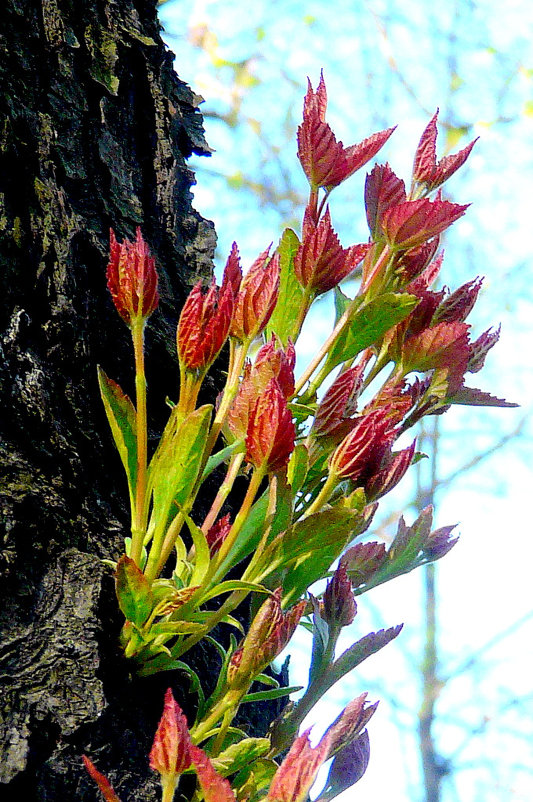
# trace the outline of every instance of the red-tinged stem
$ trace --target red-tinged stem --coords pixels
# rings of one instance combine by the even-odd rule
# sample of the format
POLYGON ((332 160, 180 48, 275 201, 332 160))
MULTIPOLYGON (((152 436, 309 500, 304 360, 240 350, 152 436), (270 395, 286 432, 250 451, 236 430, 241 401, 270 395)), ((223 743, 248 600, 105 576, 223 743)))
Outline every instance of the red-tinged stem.
POLYGON ((369 288, 386 266, 393 253, 388 245, 386 245, 374 265, 371 269, 369 274, 363 279, 357 296, 363 295, 369 288))
POLYGON ((146 525, 146 492, 147 470, 147 416, 146 393, 146 382, 144 364, 144 333, 145 319, 137 318, 132 323, 131 329, 135 361, 136 415, 137 465, 137 477, 135 499, 135 510, 132 528, 131 559, 140 567, 141 557, 146 525))
MULTIPOLYGON (((233 340, 231 344, 230 364, 230 368, 219 408, 216 413, 206 445, 205 454, 205 462, 208 459, 215 445, 229 410, 234 399, 238 391, 240 375, 245 361, 249 345, 249 343, 245 343, 239 346, 234 346, 233 340)), ((200 474, 201 477, 204 465, 200 474)))
POLYGON ((326 357, 329 350, 336 340, 341 334, 344 328, 348 323, 354 311, 353 304, 342 316, 339 320, 333 331, 299 378, 296 384, 294 393, 292 399, 297 395, 319 366, 323 359, 326 357))
POLYGON ((233 455, 230 461, 225 478, 219 489, 211 507, 201 527, 202 531, 206 535, 217 519, 218 515, 232 488, 244 458, 244 451, 233 455))
POLYGON ((317 215, 317 223, 320 218, 322 214, 324 208, 328 200, 330 194, 333 188, 325 189, 325 193, 322 199, 318 208, 317 215))
POLYGON ((254 469, 244 500, 231 528, 212 562, 204 581, 204 587, 207 588, 209 583, 215 579, 217 573, 234 545, 243 526, 247 519, 256 496, 265 475, 266 471, 264 467, 254 469))
POLYGON ((315 224, 315 226, 318 222, 318 190, 311 187, 308 203, 308 209, 315 224))

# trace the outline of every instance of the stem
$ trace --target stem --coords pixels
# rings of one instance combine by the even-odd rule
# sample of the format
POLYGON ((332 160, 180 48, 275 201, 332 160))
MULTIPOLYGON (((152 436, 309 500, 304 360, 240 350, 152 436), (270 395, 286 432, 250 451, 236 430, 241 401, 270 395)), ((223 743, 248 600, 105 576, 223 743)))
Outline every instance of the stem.
POLYGON ((342 316, 339 320, 333 331, 307 367, 296 383, 293 398, 298 395, 304 385, 310 378, 327 354, 329 350, 335 341, 349 321, 353 312, 352 305, 342 316))
POLYGON ((172 657, 176 659, 180 657, 208 634, 226 615, 231 613, 246 597, 251 592, 245 589, 240 591, 235 591, 230 595, 219 609, 210 617, 201 631, 191 635, 181 642, 178 647, 172 650, 172 657))
POLYGON ((234 454, 230 461, 225 478, 219 489, 210 509, 201 527, 203 533, 206 535, 215 522, 220 511, 232 488, 241 466, 244 459, 244 452, 234 454))
POLYGON ((215 581, 219 571, 234 545, 247 518, 265 474, 265 467, 255 468, 253 473, 244 499, 240 509, 228 534, 212 562, 204 581, 204 587, 208 587, 207 583, 215 581))
POLYGON ((138 318, 133 321, 131 329, 135 361, 136 417, 137 463, 137 473, 135 507, 132 525, 131 559, 140 567, 142 549, 146 525, 146 491, 147 469, 147 419, 146 396, 146 382, 144 364, 144 333, 145 319, 138 318))
POLYGON ((162 793, 161 802, 172 802, 174 798, 175 791, 177 787, 178 783, 178 776, 175 774, 168 775, 161 775, 161 781, 162 793))
POLYGON ((302 517, 302 519, 307 517, 317 511, 319 511, 329 498, 338 481, 338 478, 335 473, 329 473, 325 483, 315 499, 306 511, 302 517))
POLYGON ((381 271, 384 265, 386 265, 390 258, 395 256, 393 252, 392 252, 390 247, 386 245, 371 270, 368 276, 362 281, 358 294, 360 296, 365 293, 381 271))
POLYGON ((221 402, 216 414, 207 442, 205 452, 205 461, 209 457, 215 445, 231 405, 238 391, 240 375, 245 361, 249 343, 244 343, 240 346, 234 346, 233 342, 231 343, 230 364, 230 368, 225 388, 224 388, 221 402))
POLYGON ((183 512, 179 512, 172 521, 165 535, 163 542, 159 541, 158 543, 153 542, 145 570, 145 575, 150 584, 157 578, 171 553, 185 520, 183 512))
POLYGON ((277 501, 278 479, 277 475, 272 475, 269 491, 269 501, 267 509, 266 520, 270 522, 266 528, 255 550, 251 559, 242 576, 242 581, 255 581, 253 577, 254 572, 265 547, 272 528, 272 520, 273 522, 277 501))

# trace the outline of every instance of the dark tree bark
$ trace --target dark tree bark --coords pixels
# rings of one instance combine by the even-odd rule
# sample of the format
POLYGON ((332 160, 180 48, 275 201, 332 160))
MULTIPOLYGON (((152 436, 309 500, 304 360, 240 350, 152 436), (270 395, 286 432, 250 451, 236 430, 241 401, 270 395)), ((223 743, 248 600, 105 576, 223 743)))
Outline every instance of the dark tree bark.
POLYGON ((194 178, 185 161, 192 152, 208 153, 194 93, 173 73, 171 56, 160 37, 155 0, 4 0, 0 21, 0 557, 2 580, 0 584, 0 797, 4 800, 96 800, 100 796, 80 765, 80 754, 87 752, 125 800, 158 800, 157 784, 147 765, 147 754, 161 710, 164 689, 170 684, 187 709, 187 682, 175 674, 137 681, 117 651, 116 638, 121 623, 114 598, 112 578, 99 558, 118 558, 128 523, 126 487, 98 396, 96 373, 98 363, 131 394, 133 390, 129 333, 113 309, 104 276, 111 225, 119 238, 134 236, 138 224, 156 259, 160 278, 161 301, 147 332, 150 425, 156 435, 166 417, 165 397, 178 384, 174 339, 177 312, 192 281, 210 274, 215 241, 213 228, 192 209, 190 188, 194 178))

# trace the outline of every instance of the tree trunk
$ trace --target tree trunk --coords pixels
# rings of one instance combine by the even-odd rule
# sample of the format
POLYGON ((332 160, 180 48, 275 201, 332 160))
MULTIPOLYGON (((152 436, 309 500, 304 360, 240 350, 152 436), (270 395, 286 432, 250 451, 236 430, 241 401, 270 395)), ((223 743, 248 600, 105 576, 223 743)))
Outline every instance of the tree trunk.
POLYGON ((98 363, 131 394, 134 388, 129 333, 113 308, 106 286, 105 273, 110 225, 120 238, 134 236, 137 224, 155 256, 160 277, 161 305, 150 321, 147 336, 150 425, 157 434, 166 418, 165 396, 178 394, 174 338, 177 311, 191 282, 210 273, 215 242, 214 228, 192 209, 190 188, 194 177, 184 161, 193 152, 208 153, 195 96, 172 70, 172 57, 160 39, 155 0, 4 0, 1 17, 0 106, 0 518, 0 624, 2 636, 0 648, 0 797, 4 800, 97 800, 100 795, 80 764, 80 754, 87 752, 126 802, 158 799, 157 784, 148 767, 147 754, 162 707, 163 690, 170 684, 187 709, 187 683, 176 674, 135 681, 117 650, 116 639, 121 622, 114 599, 112 577, 99 558, 117 559, 128 524, 126 485, 98 395, 95 367, 98 363))

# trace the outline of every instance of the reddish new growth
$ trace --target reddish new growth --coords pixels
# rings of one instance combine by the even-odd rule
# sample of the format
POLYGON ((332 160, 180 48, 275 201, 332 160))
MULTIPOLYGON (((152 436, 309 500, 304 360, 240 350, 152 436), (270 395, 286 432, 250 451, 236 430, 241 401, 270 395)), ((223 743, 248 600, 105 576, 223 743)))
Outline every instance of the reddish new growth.
POLYGON ((134 320, 146 320, 158 306, 157 277, 154 258, 150 256, 148 248, 142 237, 140 228, 136 228, 136 240, 132 243, 127 239, 118 244, 113 229, 110 230, 110 257, 107 270, 108 287, 118 313, 130 328, 134 320))
POLYGON ((190 748, 190 738, 186 719, 177 703, 174 699, 170 688, 166 690, 163 714, 156 732, 149 758, 151 768, 163 775, 179 775, 191 765, 190 748))
POLYGON ((289 752, 273 778, 267 798, 267 802, 304 802, 310 789, 313 784, 319 769, 328 756, 330 740, 326 735, 314 749, 310 746, 308 729, 303 734, 296 738, 289 752))
MULTIPOLYGON (((241 342, 250 341, 263 331, 271 316, 278 298, 280 265, 278 253, 269 258, 269 247, 259 255, 241 281, 239 290, 236 296, 234 314, 230 330, 230 336, 241 342)), ((236 276, 233 262, 228 269, 232 276, 236 276)), ((233 259, 236 259, 237 251, 233 259)))
POLYGON ((415 154, 413 169, 413 185, 421 185, 428 192, 438 188, 462 166, 468 157, 477 139, 473 141, 458 153, 444 157, 437 163, 436 154, 437 127, 438 109, 424 131, 422 135, 415 154))
POLYGON ((295 428, 287 402, 280 386, 278 379, 272 378, 265 389, 257 398, 250 411, 246 436, 246 459, 257 468, 264 468, 269 474, 278 471, 285 467, 294 448, 295 434, 295 428))
POLYGON ((323 187, 330 189, 338 185, 366 164, 380 150, 392 133, 394 128, 386 129, 367 138, 358 144, 347 147, 337 140, 332 130, 325 120, 327 101, 327 92, 322 74, 316 92, 308 80, 308 90, 304 101, 303 120, 297 131, 298 145, 298 158, 313 190, 323 187))
POLYGON ((232 285, 229 281, 225 282, 220 290, 213 281, 207 292, 203 291, 201 282, 197 283, 189 295, 181 312, 177 333, 177 349, 180 362, 185 369, 191 371, 206 371, 213 362, 227 339, 233 314, 234 302, 232 285))
POLYGON ((319 223, 315 226, 312 213, 306 208, 303 226, 303 239, 295 258, 294 267, 295 274, 302 286, 308 289, 313 296, 324 293, 336 286, 354 271, 357 266, 362 260, 370 247, 368 244, 355 245, 345 249, 341 246, 338 238, 331 224, 329 207, 319 223))

